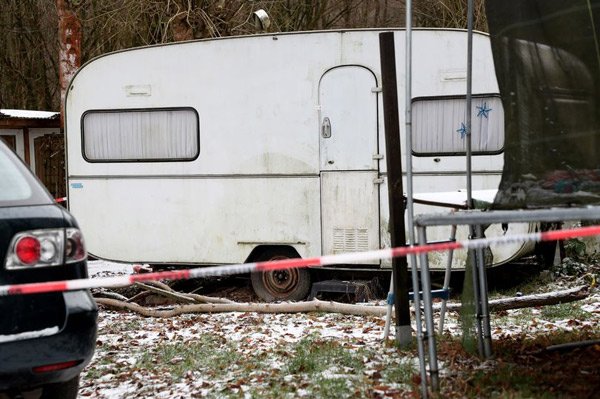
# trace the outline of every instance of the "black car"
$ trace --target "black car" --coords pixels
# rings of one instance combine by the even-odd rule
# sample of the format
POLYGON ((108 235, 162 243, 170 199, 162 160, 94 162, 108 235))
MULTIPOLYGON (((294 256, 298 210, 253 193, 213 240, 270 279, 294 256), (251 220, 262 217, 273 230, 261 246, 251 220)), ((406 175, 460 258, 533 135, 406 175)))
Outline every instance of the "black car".
MULTIPOLYGON (((89 363, 93 355, 97 330, 97 306, 88 290, 9 296, 0 296, 0 398, 40 397, 45 398, 77 398, 80 371, 89 363)), ((0 140, 0 286, 17 284, 87 278, 87 255, 81 233, 75 220, 63 207, 59 206, 22 161, 0 140)))

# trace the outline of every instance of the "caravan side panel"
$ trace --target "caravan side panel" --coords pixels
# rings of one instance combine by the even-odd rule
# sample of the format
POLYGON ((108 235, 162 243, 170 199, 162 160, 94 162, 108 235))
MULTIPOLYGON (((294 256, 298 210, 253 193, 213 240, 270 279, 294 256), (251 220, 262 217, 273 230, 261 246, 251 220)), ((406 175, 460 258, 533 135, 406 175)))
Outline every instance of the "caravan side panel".
POLYGON ((114 179, 72 179, 70 194, 71 208, 74 214, 87 215, 81 224, 88 245, 97 257, 129 262, 168 263, 236 263, 244 260, 257 244, 292 245, 303 257, 320 251, 320 241, 311 239, 320 229, 319 219, 311 216, 319 213, 319 179, 314 177, 282 178, 185 178, 179 177, 114 179), (294 221, 294 229, 290 230, 290 221, 294 221))

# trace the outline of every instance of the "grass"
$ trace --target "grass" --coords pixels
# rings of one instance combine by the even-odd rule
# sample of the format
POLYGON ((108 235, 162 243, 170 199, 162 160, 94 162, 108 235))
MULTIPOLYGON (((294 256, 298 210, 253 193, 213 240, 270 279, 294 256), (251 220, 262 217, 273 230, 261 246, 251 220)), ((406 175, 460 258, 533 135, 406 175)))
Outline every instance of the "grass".
POLYGON ((478 371, 473 374, 470 380, 470 384, 472 389, 467 395, 467 397, 476 398, 482 397, 497 398, 552 398, 553 396, 536 387, 536 379, 534 375, 524 372, 524 370, 512 363, 500 363, 492 370, 478 371))
POLYGON ((95 367, 86 369, 85 374, 86 378, 92 380, 100 377, 105 374, 106 370, 110 370, 110 369, 114 368, 114 363, 112 357, 104 357, 95 363, 95 367))
POLYGON ((399 384, 410 384, 413 377, 417 371, 414 364, 410 361, 402 361, 397 364, 388 364, 382 373, 384 380, 395 382, 399 384))
POLYGON ((521 309, 517 313, 512 313, 504 312, 498 315, 493 315, 491 318, 491 323, 495 326, 505 326, 509 324, 513 326, 524 327, 530 325, 532 320, 535 316, 533 310, 529 308, 521 309))
POLYGON ((152 370, 159 366, 178 380, 185 375, 188 370, 198 370, 215 374, 225 370, 236 364, 238 356, 234 347, 230 344, 224 343, 220 338, 206 334, 190 342, 164 343, 157 346, 150 352, 143 353, 136 365, 140 369, 152 370))
POLYGON ((291 374, 306 373, 318 373, 333 368, 355 373, 362 373, 364 367, 360 350, 356 352, 348 350, 335 341, 327 341, 321 340, 312 335, 303 339, 297 343, 294 349, 295 355, 287 364, 287 372, 291 374))
POLYGON ((541 308, 541 312, 540 317, 545 320, 552 321, 557 321, 569 319, 573 319, 584 320, 590 316, 589 313, 581 309, 581 303, 577 302, 572 302, 568 303, 564 303, 550 306, 545 306, 541 308))
POLYGON ((409 384, 416 371, 411 361, 402 360, 406 355, 412 360, 413 354, 396 351, 396 355, 382 357, 384 361, 380 360, 383 347, 365 348, 357 348, 331 338, 325 339, 317 335, 310 335, 297 342, 274 348, 270 354, 257 355, 254 353, 242 354, 232 342, 209 334, 205 334, 189 342, 162 343, 154 347, 151 351, 139 354, 135 368, 148 372, 170 375, 176 384, 191 372, 196 373, 204 378, 217 380, 227 373, 239 381, 239 385, 247 385, 246 391, 242 393, 240 389, 231 389, 231 384, 223 384, 223 389, 219 392, 213 392, 215 397, 230 398, 244 397, 259 398, 296 398, 301 392, 305 397, 318 398, 348 398, 372 396, 373 385, 394 385, 409 384), (376 368, 367 373, 367 366, 376 368), (273 368, 274 359, 279 366, 273 368))

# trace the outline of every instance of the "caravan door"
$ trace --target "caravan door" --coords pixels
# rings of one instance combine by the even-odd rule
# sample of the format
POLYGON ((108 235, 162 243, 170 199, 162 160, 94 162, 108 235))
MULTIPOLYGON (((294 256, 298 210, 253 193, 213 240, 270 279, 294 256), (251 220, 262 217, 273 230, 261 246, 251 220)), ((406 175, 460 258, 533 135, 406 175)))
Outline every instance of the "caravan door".
POLYGON ((320 126, 321 213, 322 219, 322 248, 324 254, 334 254, 346 252, 362 251, 379 248, 379 192, 377 151, 378 139, 376 78, 369 69, 358 66, 340 66, 327 71, 322 77, 319 84, 320 126))

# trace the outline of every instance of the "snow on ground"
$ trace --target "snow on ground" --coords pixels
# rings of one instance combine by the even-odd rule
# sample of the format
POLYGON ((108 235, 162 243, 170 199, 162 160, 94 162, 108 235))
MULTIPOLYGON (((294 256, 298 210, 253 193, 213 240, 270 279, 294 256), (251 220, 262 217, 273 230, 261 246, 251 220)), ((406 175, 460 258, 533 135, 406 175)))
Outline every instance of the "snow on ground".
MULTIPOLYGON (((105 399, 128 398, 264 397, 266 391, 269 398, 279 389, 284 390, 276 397, 315 397, 315 386, 328 379, 342 380, 357 392, 363 392, 360 384, 368 379, 371 396, 381 398, 402 397, 405 387, 394 383, 394 377, 386 377, 386 372, 407 363, 418 366, 415 358, 401 358, 397 350, 383 342, 384 318, 340 315, 336 314, 290 314, 228 313, 184 315, 172 318, 146 318, 134 313, 118 312, 101 308, 99 315, 99 331, 95 356, 92 362, 82 374, 80 397, 105 399), (308 336, 317 341, 334 343, 363 358, 358 369, 336 367, 323 371, 317 378, 308 374, 288 372, 292 360, 297 357, 300 345, 308 336), (165 350, 177 345, 181 354, 164 355, 165 350), (184 348, 193 348, 190 360, 184 348), (285 390, 294 388, 291 394, 285 390)), ((589 327, 597 330, 600 325, 600 293, 596 292, 586 299, 572 304, 575 310, 586 315, 583 321, 574 317, 563 319, 552 318, 543 308, 512 310, 492 315, 492 333, 494 339, 517 334, 532 334, 589 327)), ((90 263, 90 275, 99 276, 132 273, 132 265, 116 264, 98 261, 90 263)), ((462 334, 456 312, 448 312, 444 332, 458 336, 462 334)))
MULTIPOLYGON (((240 359, 265 358, 264 370, 249 370, 250 382, 255 371, 255 384, 261 385, 259 380, 267 378, 262 375, 285 368, 281 354, 271 356, 277 348, 291 348, 303 338, 314 336, 324 340, 338 342, 349 348, 380 348, 381 357, 393 356, 396 350, 382 345, 383 322, 381 318, 336 315, 234 313, 186 315, 171 319, 143 318, 135 314, 103 310, 100 314, 98 343, 93 363, 86 369, 100 371, 82 379, 80 393, 81 397, 108 398, 136 398, 151 397, 184 398, 217 395, 224 388, 235 384, 240 378, 240 370, 235 366, 228 368, 220 375, 205 376, 191 369, 189 379, 173 384, 169 377, 135 368, 136 363, 151 347, 168 343, 188 343, 199 342, 207 334, 217 338, 225 345, 233 345, 240 359)), ((375 373, 386 360, 374 358, 369 360, 365 373, 375 373)))
POLYGON ((91 278, 97 277, 114 276, 132 274, 134 266, 133 264, 112 262, 101 260, 95 260, 93 261, 88 261, 88 273, 91 278))

